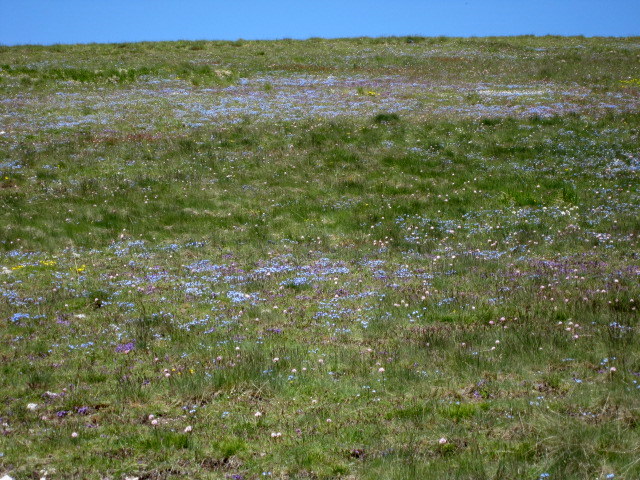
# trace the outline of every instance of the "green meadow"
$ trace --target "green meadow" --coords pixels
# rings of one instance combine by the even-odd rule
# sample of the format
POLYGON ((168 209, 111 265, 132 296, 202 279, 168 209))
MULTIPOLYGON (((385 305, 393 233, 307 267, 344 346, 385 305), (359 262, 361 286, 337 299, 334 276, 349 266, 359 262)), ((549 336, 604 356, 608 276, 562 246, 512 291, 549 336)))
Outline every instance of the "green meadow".
POLYGON ((15 479, 304 479, 631 480, 640 478, 640 180, 640 38, 524 37, 467 38, 413 37, 216 42, 180 42, 0 47, 0 474, 15 479))

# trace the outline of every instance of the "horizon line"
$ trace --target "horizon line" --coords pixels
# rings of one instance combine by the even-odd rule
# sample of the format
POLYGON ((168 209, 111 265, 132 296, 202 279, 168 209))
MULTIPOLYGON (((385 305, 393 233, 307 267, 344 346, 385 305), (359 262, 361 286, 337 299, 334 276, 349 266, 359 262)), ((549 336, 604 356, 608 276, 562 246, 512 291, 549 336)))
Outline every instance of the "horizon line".
POLYGON ((191 39, 186 38, 166 40, 127 40, 108 42, 79 42, 71 43, 63 42, 41 43, 16 43, 8 44, 0 41, 0 47, 39 47, 97 45, 112 45, 154 43, 202 42, 220 43, 225 42, 233 43, 240 42, 274 42, 289 41, 300 42, 321 40, 328 41, 370 39, 411 39, 456 39, 460 40, 473 39, 486 39, 499 38, 503 39, 514 38, 538 38, 542 39, 550 37, 561 38, 610 39, 640 39, 640 34, 626 35, 586 35, 582 34, 566 35, 549 33, 544 35, 534 34, 500 35, 470 35, 466 36, 456 35, 423 35, 417 34, 395 35, 367 36, 323 37, 319 36, 297 37, 251 38, 240 37, 233 39, 224 38, 212 39, 203 38, 191 39))

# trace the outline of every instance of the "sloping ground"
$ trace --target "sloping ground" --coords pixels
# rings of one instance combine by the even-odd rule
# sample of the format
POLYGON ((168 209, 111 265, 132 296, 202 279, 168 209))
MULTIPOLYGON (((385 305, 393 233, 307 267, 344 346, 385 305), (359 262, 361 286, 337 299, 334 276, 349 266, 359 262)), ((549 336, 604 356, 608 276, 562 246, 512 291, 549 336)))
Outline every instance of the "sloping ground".
POLYGON ((294 42, 211 42, 0 48, 0 432, 0 474, 20 478, 493 478, 632 479, 640 477, 640 348, 638 335, 640 198, 638 39, 533 38, 493 39, 425 39, 409 38, 294 42))

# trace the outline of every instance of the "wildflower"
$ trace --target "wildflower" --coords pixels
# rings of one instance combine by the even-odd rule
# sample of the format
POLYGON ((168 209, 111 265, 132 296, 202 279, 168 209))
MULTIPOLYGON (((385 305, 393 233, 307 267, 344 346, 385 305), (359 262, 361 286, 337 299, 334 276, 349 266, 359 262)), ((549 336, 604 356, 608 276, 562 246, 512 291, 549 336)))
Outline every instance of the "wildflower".
POLYGON ((72 438, 76 438, 78 437, 78 433, 77 432, 73 432, 71 435, 72 438))
POLYGON ((191 425, 190 425, 186 427, 185 426, 184 433, 190 433, 192 430, 193 429, 191 425))
POLYGON ((442 445, 447 443, 448 442, 446 438, 444 437, 443 437, 439 439, 439 444, 441 444, 442 445))
POLYGON ((282 433, 280 432, 272 432, 271 435, 272 438, 278 438, 282 436, 282 433))
POLYGON ((381 366, 378 370, 379 373, 384 373, 385 371, 386 370, 382 367, 381 366))
POLYGON ((154 426, 158 425, 158 421, 157 419, 153 419, 151 422, 152 425, 154 426))
POLYGON ((127 354, 135 348, 135 342, 127 342, 129 343, 117 345, 116 350, 115 348, 116 353, 120 353, 127 354))
POLYGON ((262 415, 263 414, 259 411, 256 411, 254 414, 255 417, 261 417, 262 415))
POLYGON ((35 403, 30 403, 28 404, 27 405, 27 409, 33 411, 37 409, 38 405, 35 403))

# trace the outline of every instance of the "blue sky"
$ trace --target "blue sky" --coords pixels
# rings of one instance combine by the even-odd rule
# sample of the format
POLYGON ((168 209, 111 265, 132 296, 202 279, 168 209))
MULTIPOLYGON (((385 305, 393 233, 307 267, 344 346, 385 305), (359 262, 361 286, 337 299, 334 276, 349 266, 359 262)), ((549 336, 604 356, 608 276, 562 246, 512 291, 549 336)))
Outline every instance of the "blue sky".
POLYGON ((39 44, 140 41, 147 40, 210 39, 259 39, 409 35, 439 36, 467 36, 535 34, 602 36, 623 36, 640 35, 640 0, 386 0, 322 0, 226 0, 0 0, 0 44, 10 45, 30 43, 39 44))

